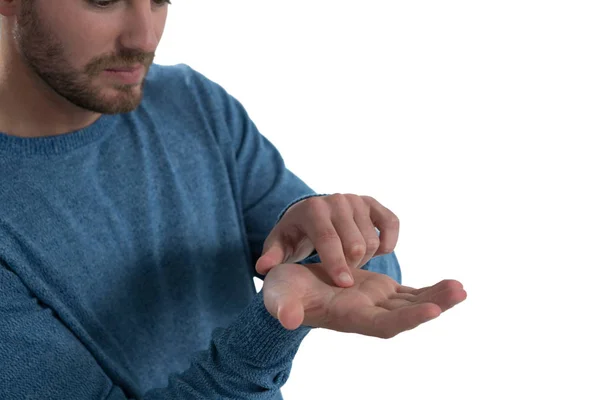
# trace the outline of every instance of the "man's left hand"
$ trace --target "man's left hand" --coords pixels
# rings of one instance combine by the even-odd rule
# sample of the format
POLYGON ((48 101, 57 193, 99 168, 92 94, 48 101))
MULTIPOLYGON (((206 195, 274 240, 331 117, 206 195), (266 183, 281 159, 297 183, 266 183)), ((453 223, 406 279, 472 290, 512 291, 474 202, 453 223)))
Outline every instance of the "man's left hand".
POLYGON ((262 253, 256 264, 256 271, 265 276, 272 267, 284 263, 294 263, 305 259, 316 249, 328 275, 340 287, 351 287, 354 282, 350 268, 361 268, 372 258, 379 255, 391 253, 395 248, 399 234, 399 219, 395 214, 371 197, 351 194, 333 194, 335 195, 310 197, 291 206, 270 233, 265 242, 262 253), (381 232, 377 234, 376 228, 381 232))

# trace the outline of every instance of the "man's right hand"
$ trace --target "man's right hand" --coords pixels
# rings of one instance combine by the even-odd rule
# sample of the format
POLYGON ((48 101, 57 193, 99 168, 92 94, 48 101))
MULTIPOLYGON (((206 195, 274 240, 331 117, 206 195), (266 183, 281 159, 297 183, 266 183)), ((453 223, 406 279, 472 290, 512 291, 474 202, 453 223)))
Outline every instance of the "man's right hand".
POLYGON ((355 283, 351 288, 340 288, 329 278, 320 263, 306 265, 292 264, 279 264, 266 275, 263 287, 263 293, 265 305, 270 314, 278 319, 284 327, 291 330, 303 325, 384 338, 390 338, 401 332, 412 329, 434 318, 464 300, 467 295, 460 282, 453 280, 443 280, 433 286, 416 289, 401 285, 385 275, 360 269, 352 270, 355 283))

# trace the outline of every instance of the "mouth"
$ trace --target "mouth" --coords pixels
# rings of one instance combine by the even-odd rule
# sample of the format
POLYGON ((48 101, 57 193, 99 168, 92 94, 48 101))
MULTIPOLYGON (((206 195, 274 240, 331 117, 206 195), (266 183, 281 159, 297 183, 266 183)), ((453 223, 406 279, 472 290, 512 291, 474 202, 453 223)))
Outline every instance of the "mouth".
POLYGON ((113 72, 118 72, 131 73, 136 72, 143 68, 143 64, 136 64, 136 65, 129 67, 117 67, 107 68, 106 71, 113 72))
POLYGON ((113 67, 104 70, 104 75, 111 79, 119 81, 123 84, 127 84, 130 85, 135 84, 139 84, 142 80, 145 68, 142 64, 138 64, 134 66, 125 66, 127 67, 117 66, 113 67))

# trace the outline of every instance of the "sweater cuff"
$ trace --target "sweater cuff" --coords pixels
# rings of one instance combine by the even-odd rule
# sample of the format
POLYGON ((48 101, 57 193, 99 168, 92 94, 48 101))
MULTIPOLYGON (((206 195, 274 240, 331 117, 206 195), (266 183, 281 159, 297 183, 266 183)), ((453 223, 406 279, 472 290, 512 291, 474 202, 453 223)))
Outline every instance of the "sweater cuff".
POLYGON ((263 365, 273 365, 282 362, 291 362, 295 355, 302 341, 312 328, 302 325, 294 330, 285 329, 278 320, 269 314, 265 307, 262 290, 255 297, 252 302, 228 329, 230 334, 226 340, 229 347, 236 353, 246 359, 252 360, 263 365))
POLYGON ((308 198, 313 197, 323 196, 327 196, 329 194, 316 194, 315 193, 311 194, 305 195, 299 198, 298 198, 285 207, 283 211, 278 215, 277 222, 278 223, 288 209, 297 203, 308 198))

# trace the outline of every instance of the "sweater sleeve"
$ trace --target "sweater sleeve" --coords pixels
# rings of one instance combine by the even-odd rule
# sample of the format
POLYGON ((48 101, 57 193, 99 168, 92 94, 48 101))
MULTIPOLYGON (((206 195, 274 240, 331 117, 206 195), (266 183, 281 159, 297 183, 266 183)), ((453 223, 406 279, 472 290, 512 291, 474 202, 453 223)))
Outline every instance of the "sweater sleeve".
POLYGON ((219 134, 227 139, 222 139, 223 151, 233 166, 232 180, 239 200, 251 252, 253 265, 261 255, 264 241, 283 213, 292 205, 298 201, 318 194, 301 179, 288 169, 279 151, 266 137, 261 134, 241 103, 218 84, 189 68, 188 73, 193 75, 198 97, 202 97, 202 93, 208 93, 210 101, 206 102, 215 106, 214 114, 219 134))
MULTIPOLYGON (((238 182, 241 187, 242 210, 252 255, 253 266, 261 255, 264 242, 275 225, 292 205, 301 200, 314 196, 320 196, 302 180, 286 167, 284 160, 275 146, 261 134, 240 102, 219 85, 202 76, 209 88, 213 101, 219 105, 220 113, 223 117, 225 127, 235 152, 238 182)), ((401 283, 401 270, 395 253, 372 258, 363 268, 375 272, 386 274, 401 283)), ((315 252, 302 263, 320 262, 315 252)))
MULTIPOLYGON (((117 377, 111 378, 81 341, 72 333, 51 308, 39 302, 12 271, 0 265, 0 360, 0 398, 4 400, 38 399, 53 400, 121 400, 132 399, 117 382, 117 377)), ((194 355, 191 365, 184 373, 170 375, 167 387, 153 389, 143 395, 142 400, 221 399, 271 399, 286 381, 291 370, 292 361, 302 340, 311 329, 303 326, 293 331, 286 330, 265 309, 261 291, 230 327, 215 330, 209 348, 194 355)))

